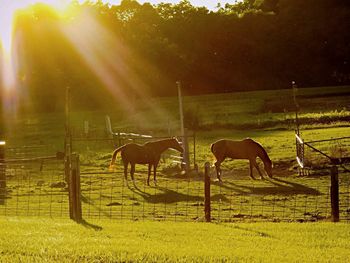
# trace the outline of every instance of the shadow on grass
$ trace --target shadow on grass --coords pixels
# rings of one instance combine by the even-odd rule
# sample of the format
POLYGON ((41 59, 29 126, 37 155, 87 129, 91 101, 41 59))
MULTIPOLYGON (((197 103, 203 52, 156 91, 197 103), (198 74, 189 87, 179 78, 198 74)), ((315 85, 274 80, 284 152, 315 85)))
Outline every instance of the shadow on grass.
POLYGON ((83 196, 85 195, 81 194, 81 200, 84 204, 85 203, 90 206, 97 210, 98 212, 103 214, 105 216, 110 218, 112 214, 108 213, 102 209, 100 204, 98 205, 95 204, 93 200, 92 201, 89 197, 83 196))
POLYGON ((219 225, 228 228, 240 230, 246 232, 255 234, 257 236, 262 237, 273 238, 270 234, 263 232, 248 228, 249 227, 242 227, 237 225, 227 224, 221 224, 219 225))
POLYGON ((84 219, 82 219, 82 221, 78 223, 80 224, 86 228, 95 230, 96 231, 101 231, 103 228, 102 227, 88 222, 84 219))
POLYGON ((284 180, 277 178, 269 178, 262 181, 264 182, 268 182, 272 184, 272 186, 254 186, 256 185, 249 186, 231 182, 226 181, 222 183, 218 182, 212 182, 212 184, 232 191, 241 194, 267 195, 274 194, 293 195, 297 194, 314 195, 321 195, 321 192, 313 188, 297 183, 284 180))
POLYGON ((134 188, 132 188, 128 186, 130 190, 136 194, 140 195, 146 202, 155 204, 160 203, 165 203, 169 204, 179 202, 185 202, 203 201, 203 197, 201 196, 192 195, 180 193, 176 191, 172 190, 162 187, 151 187, 162 192, 152 195, 143 191, 135 185, 134 184, 134 188))

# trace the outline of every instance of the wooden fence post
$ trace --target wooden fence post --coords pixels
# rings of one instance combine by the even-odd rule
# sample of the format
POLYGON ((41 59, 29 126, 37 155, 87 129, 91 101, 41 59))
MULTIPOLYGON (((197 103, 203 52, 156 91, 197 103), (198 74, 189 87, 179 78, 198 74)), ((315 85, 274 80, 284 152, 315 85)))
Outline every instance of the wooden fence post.
POLYGON ((335 165, 331 167, 331 189, 330 187, 331 204, 332 222, 339 222, 339 186, 338 173, 338 169, 335 165))
POLYGON ((81 196, 80 183, 80 174, 79 155, 74 153, 73 153, 71 157, 71 161, 72 163, 70 171, 69 184, 69 200, 70 218, 75 221, 77 222, 81 222, 82 220, 81 196))
POLYGON ((0 141, 0 205, 4 205, 5 204, 6 196, 6 172, 5 153, 5 141, 0 141))
POLYGON ((206 222, 211 222, 211 213, 210 194, 210 166, 209 162, 206 162, 205 164, 204 183, 205 188, 204 191, 205 191, 204 206, 205 218, 206 222))

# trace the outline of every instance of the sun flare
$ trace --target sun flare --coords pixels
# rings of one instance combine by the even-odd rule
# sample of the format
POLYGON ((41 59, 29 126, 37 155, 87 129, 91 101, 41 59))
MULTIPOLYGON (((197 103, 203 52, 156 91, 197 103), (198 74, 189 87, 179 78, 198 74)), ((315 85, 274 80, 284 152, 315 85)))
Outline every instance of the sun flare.
POLYGON ((0 17, 0 41, 2 49, 6 56, 8 56, 10 52, 11 54, 12 40, 13 24, 15 13, 19 10, 27 7, 31 5, 40 3, 49 5, 53 8, 58 11, 64 11, 68 5, 70 1, 68 0, 27 0, 17 1, 9 0, 5 0, 1 2, 0 17))

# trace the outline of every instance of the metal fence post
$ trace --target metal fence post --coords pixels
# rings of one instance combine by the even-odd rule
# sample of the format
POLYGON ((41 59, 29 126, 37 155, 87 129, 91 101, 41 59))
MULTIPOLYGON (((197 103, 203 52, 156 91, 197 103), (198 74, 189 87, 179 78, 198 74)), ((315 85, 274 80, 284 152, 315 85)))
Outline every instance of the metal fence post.
POLYGON ((182 140, 182 145, 184 149, 183 158, 183 162, 185 163, 184 167, 186 172, 188 172, 190 169, 190 163, 189 152, 188 135, 188 130, 186 129, 185 128, 182 140))
POLYGON ((338 173, 338 169, 335 165, 331 167, 331 189, 330 187, 331 204, 332 222, 339 222, 339 186, 338 173))
POLYGON ((81 222, 82 220, 81 196, 80 183, 80 176, 79 159, 79 155, 73 153, 71 157, 71 161, 72 163, 69 175, 69 201, 70 217, 71 219, 76 221, 77 222, 81 222))
POLYGON ((210 163, 208 162, 205 163, 204 183, 205 188, 204 191, 205 192, 204 205, 205 218, 206 222, 211 222, 211 213, 210 194, 210 163))

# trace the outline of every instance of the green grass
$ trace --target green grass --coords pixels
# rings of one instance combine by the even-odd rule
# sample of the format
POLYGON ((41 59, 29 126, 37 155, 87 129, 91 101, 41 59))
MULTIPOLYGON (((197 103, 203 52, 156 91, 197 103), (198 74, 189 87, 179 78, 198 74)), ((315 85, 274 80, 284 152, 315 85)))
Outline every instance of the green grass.
POLYGON ((317 223, 313 224, 284 223, 222 224, 190 223, 90 221, 80 226, 69 220, 34 219, 12 218, 10 219, 0 219, 1 226, 0 231, 0 261, 5 262, 151 262, 346 262, 350 256, 349 244, 350 229, 347 224, 317 223))

